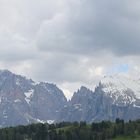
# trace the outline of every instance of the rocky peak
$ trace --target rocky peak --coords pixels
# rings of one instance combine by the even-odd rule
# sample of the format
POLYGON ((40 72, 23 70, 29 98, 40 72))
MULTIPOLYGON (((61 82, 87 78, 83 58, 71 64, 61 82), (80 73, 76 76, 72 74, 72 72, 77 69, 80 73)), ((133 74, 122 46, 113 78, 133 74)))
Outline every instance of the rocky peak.
POLYGON ((38 120, 45 121, 50 120, 55 121, 59 115, 60 110, 64 107, 67 102, 67 101, 62 91, 54 84, 43 82, 37 83, 32 80, 22 76, 18 75, 15 74, 7 70, 2 70, 4 71, 0 71, 0 125, 3 126, 11 126, 21 124, 27 124, 33 122, 38 122, 38 120))

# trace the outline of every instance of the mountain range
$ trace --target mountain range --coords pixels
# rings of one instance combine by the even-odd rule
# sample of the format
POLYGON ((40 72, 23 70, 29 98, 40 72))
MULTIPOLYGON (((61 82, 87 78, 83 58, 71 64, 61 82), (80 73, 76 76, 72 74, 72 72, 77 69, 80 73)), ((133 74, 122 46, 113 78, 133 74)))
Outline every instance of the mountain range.
POLYGON ((68 102, 62 90, 58 88, 55 84, 51 83, 41 82, 35 82, 32 80, 27 78, 20 75, 17 75, 7 70, 1 70, 0 73, 0 127, 23 125, 40 122, 44 123, 45 122, 51 123, 65 121, 85 121, 89 122, 107 120, 114 121, 117 117, 126 120, 124 121, 140 119, 140 80, 132 80, 134 79, 118 76, 106 76, 102 78, 96 87, 94 91, 91 90, 83 86, 76 92, 74 94, 71 100, 68 102))

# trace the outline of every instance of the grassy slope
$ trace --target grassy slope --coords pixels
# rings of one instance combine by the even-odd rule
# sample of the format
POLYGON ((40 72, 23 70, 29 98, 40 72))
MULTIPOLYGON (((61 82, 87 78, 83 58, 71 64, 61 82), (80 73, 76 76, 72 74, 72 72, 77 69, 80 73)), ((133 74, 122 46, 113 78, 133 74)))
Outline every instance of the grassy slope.
POLYGON ((140 140, 140 136, 136 137, 124 137, 120 136, 122 137, 118 137, 112 140, 140 140))
POLYGON ((71 128, 73 127, 71 126, 65 126, 67 127, 57 128, 56 131, 57 131, 61 130, 66 131, 71 128))

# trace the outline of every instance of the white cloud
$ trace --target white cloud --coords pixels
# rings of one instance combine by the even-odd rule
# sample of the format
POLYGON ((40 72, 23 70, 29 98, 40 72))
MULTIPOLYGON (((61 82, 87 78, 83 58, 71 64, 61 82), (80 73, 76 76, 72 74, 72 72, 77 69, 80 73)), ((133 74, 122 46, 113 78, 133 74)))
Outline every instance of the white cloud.
POLYGON ((77 89, 81 85, 85 85, 92 89, 97 82, 103 75, 116 73, 112 70, 120 65, 125 64, 129 66, 129 70, 124 74, 136 76, 140 73, 139 57, 140 51, 139 43, 140 45, 140 8, 139 10, 140 2, 137 0, 133 1, 129 0, 120 1, 122 0, 113 1, 109 0, 104 1, 96 0, 76 0, 78 1, 70 0, 39 0, 1 0, 0 3, 0 68, 2 69, 7 68, 17 73, 26 75, 36 80, 42 80, 57 83, 68 95, 70 97, 72 92, 77 89))

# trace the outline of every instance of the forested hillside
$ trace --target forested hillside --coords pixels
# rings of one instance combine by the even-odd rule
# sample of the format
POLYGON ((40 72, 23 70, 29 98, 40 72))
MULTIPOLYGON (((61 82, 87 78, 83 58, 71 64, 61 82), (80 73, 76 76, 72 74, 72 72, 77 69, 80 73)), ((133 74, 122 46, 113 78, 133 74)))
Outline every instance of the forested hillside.
POLYGON ((81 123, 75 122, 71 123, 67 122, 65 122, 54 124, 33 124, 26 126, 22 126, 12 127, 0 129, 0 140, 126 140, 136 140, 140 139, 140 120, 134 121, 130 121, 125 123, 123 120, 117 119, 116 118, 116 122, 109 122, 105 121, 98 123, 86 124, 86 122, 79 122, 81 123))

